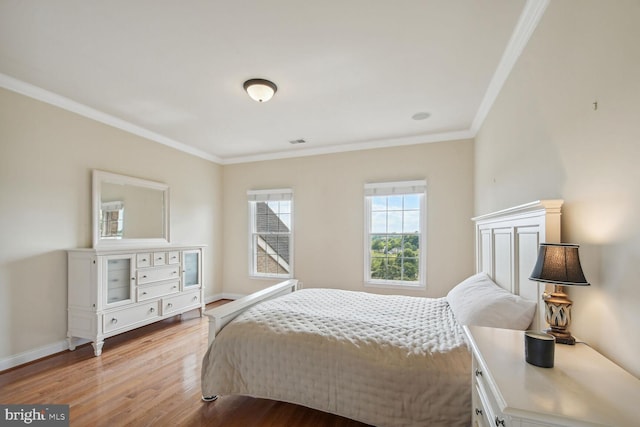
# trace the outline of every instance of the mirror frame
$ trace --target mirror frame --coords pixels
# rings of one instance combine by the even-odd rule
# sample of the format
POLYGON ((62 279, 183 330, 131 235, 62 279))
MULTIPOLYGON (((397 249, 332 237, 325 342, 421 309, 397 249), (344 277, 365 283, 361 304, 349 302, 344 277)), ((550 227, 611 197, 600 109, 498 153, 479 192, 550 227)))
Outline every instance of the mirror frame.
POLYGON ((93 248, 111 248, 127 246, 142 246, 165 245, 170 244, 170 233, 169 186, 163 183, 97 170, 93 170, 92 179, 92 208, 93 230, 93 248), (100 235, 100 225, 101 191, 103 183, 111 183, 115 184, 128 185, 162 191, 163 193, 163 237, 155 238, 134 238, 112 239, 102 239, 100 235))

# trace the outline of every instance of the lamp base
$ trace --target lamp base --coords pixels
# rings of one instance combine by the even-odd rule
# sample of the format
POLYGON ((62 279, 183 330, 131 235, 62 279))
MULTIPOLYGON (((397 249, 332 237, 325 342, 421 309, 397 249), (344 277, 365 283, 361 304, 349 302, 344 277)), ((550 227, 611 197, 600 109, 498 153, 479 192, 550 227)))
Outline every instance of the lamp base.
POLYGON ((547 328, 544 332, 551 335, 555 336, 555 342, 561 344, 571 345, 575 345, 576 342, 575 337, 572 336, 570 332, 554 330, 553 328, 547 328))
POLYGON ((571 334, 568 328, 571 320, 571 312, 572 302, 564 292, 562 286, 555 285, 552 293, 543 293, 543 299, 545 303, 545 318, 550 327, 545 332, 552 335, 556 338, 556 343, 571 345, 575 345, 575 339, 571 334))

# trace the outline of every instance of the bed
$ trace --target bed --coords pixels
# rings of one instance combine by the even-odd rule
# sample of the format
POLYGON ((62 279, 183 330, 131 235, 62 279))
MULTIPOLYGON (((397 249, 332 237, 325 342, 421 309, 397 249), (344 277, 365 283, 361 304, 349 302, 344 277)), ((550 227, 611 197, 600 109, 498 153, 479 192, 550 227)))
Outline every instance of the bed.
POLYGON ((289 402, 332 413, 376 426, 469 425, 471 410, 471 356, 461 325, 475 324, 516 329, 542 329, 543 314, 540 308, 541 285, 526 279, 536 261, 538 243, 559 241, 560 212, 561 200, 535 202, 475 218, 477 273, 458 284, 445 297, 433 298, 378 295, 362 292, 327 289, 299 289, 298 280, 289 280, 206 312, 210 320, 209 347, 202 364, 202 392, 205 400, 214 400, 217 395, 245 395, 289 402))

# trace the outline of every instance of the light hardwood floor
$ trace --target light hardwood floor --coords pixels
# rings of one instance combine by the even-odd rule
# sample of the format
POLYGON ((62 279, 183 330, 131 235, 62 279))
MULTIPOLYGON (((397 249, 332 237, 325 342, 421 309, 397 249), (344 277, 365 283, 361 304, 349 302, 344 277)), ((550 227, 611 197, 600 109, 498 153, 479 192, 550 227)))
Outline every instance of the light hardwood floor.
POLYGON ((287 403, 236 396, 224 396, 214 402, 206 403, 200 400, 200 383, 201 361, 207 346, 208 321, 195 311, 107 339, 101 357, 94 357, 92 348, 89 344, 79 347, 74 352, 66 351, 32 363, 0 372, 0 404, 70 404, 70 426, 200 426, 255 427, 303 426, 364 427, 362 423, 287 403))

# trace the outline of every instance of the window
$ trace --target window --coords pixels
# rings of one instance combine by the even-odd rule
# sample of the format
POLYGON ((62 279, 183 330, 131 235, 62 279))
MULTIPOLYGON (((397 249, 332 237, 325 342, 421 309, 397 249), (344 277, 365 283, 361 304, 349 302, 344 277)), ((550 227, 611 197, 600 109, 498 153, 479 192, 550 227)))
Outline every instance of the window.
POLYGON ((99 221, 100 225, 100 237, 107 239, 123 239, 124 211, 124 201, 114 201, 112 202, 102 202, 100 209, 100 217, 99 221))
POLYGON ((425 287, 426 239, 424 229, 426 209, 426 181, 407 181, 401 182, 365 184, 365 282, 371 285, 421 287, 425 287))
POLYGON ((249 191, 248 195, 250 214, 249 234, 250 238, 249 246, 250 250, 250 275, 256 277, 293 278, 293 237, 292 233, 293 211, 292 189, 278 189, 270 190, 249 191))

